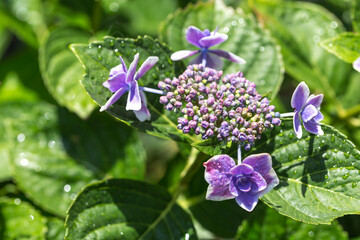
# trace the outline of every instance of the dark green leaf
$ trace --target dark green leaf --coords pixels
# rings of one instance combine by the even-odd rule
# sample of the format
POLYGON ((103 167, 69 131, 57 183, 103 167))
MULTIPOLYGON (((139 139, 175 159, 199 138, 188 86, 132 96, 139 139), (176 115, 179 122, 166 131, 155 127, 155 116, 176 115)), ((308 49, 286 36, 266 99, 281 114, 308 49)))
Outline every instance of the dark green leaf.
POLYGON ((2 239, 22 239, 41 240, 45 240, 44 233, 46 229, 46 224, 45 226, 46 219, 37 212, 39 211, 36 210, 26 202, 22 202, 18 199, 7 199, 9 200, 2 199, 0 202, 0 222, 1 226, 0 237, 2 239))
POLYGON ((39 51, 39 62, 45 84, 52 95, 61 106, 65 106, 71 111, 75 112, 79 117, 86 118, 89 116, 96 106, 88 95, 84 90, 80 83, 83 74, 81 65, 68 47, 70 43, 76 42, 83 43, 88 43, 90 36, 90 34, 81 30, 69 28, 62 29, 57 29, 50 33, 48 37, 42 42, 39 51))
POLYGON ((264 196, 263 199, 267 204, 281 213, 294 219, 313 224, 327 224, 336 218, 348 214, 357 214, 360 210, 360 196, 359 192, 360 184, 359 172, 360 168, 360 153, 351 142, 346 139, 346 137, 331 127, 322 124, 324 135, 320 136, 304 133, 302 139, 299 140, 295 137, 291 120, 283 120, 281 127, 277 127, 272 131, 264 135, 260 141, 256 142, 255 148, 247 154, 269 152, 272 156, 273 162, 273 166, 280 180, 280 184, 273 190, 264 196))
POLYGON ((199 3, 195 5, 191 5, 182 11, 178 11, 173 15, 164 23, 160 32, 160 36, 162 41, 167 43, 172 49, 176 50, 195 49, 185 38, 185 31, 188 26, 193 25, 202 30, 207 29, 214 30, 219 26, 219 32, 228 34, 228 40, 216 47, 223 50, 231 52, 245 59, 247 64, 241 65, 225 60, 223 69, 224 73, 230 73, 242 71, 247 79, 256 83, 258 92, 262 94, 272 92, 271 96, 275 97, 280 87, 283 77, 283 65, 279 48, 267 32, 262 29, 252 17, 243 13, 240 9, 236 10, 226 6, 220 1, 211 1, 208 3, 199 3))
POLYGON ((230 142, 227 144, 223 143, 225 142, 221 142, 216 138, 212 138, 202 141, 193 143, 192 146, 199 150, 200 151, 208 155, 212 156, 226 153, 229 149, 231 146, 231 142, 230 142))
MULTIPOLYGON (((89 45, 79 44, 73 44, 71 48, 82 63, 85 69, 86 74, 82 81, 83 85, 93 99, 100 105, 104 105, 112 94, 109 90, 101 85, 108 79, 110 69, 121 63, 120 62, 119 56, 123 57, 128 67, 133 60, 135 54, 139 51, 140 55, 139 66, 143 63, 148 56, 158 56, 159 60, 157 64, 144 75, 139 81, 140 85, 157 89, 157 82, 167 77, 173 77, 184 69, 182 63, 172 63, 170 59, 171 52, 166 46, 147 36, 136 39, 126 39, 106 37, 103 42, 94 42, 89 45)), ((159 96, 154 94, 147 94, 148 103, 148 107, 151 113, 151 121, 139 122, 132 110, 127 112, 125 108, 127 99, 126 94, 123 97, 107 110, 110 114, 141 131, 157 136, 167 138, 184 141, 190 139, 189 135, 182 134, 182 131, 177 129, 175 120, 177 116, 164 110, 163 106, 159 102, 159 96)))
POLYGON ((354 31, 360 33, 360 0, 352 0, 352 11, 351 13, 353 29, 354 31))
POLYGON ((349 32, 345 33, 341 33, 341 34, 329 39, 327 39, 319 43, 321 47, 325 49, 329 52, 335 55, 346 62, 351 63, 355 61, 360 55, 360 34, 352 33, 349 32))
POLYGON ((160 187, 146 183, 131 180, 119 179, 113 179, 105 181, 99 182, 89 185, 79 194, 69 210, 66 222, 66 240, 74 239, 78 240, 83 239, 126 239, 130 240, 139 239, 152 239, 156 240, 181 239, 197 239, 193 225, 190 216, 175 203, 175 201, 167 191, 160 187))

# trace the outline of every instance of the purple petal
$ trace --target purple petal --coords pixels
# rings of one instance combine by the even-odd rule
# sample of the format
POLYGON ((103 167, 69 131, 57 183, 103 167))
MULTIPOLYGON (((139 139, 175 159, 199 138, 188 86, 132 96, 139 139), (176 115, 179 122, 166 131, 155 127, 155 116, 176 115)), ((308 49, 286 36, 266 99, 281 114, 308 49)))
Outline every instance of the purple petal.
MULTIPOLYGON (((201 64, 203 60, 204 53, 199 52, 201 53, 192 60, 191 61, 189 65, 196 64, 201 64)), ((206 61, 206 58, 205 59, 206 61)))
POLYGON ((358 57, 353 63, 353 67, 356 71, 360 72, 360 57, 358 57))
POLYGON ((321 128, 320 124, 318 123, 313 119, 311 120, 303 123, 306 130, 311 133, 318 135, 323 135, 324 133, 321 128))
POLYGON ((130 90, 128 96, 127 104, 126 106, 126 110, 130 110, 139 111, 141 108, 142 107, 141 102, 141 98, 139 93, 139 89, 137 81, 132 81, 131 84, 130 90))
MULTIPOLYGON (((126 83, 130 84, 130 83, 134 81, 135 71, 136 73, 136 68, 138 63, 139 57, 139 53, 137 53, 134 57, 134 59, 132 63, 131 63, 127 73, 126 79, 126 83)), ((134 110, 133 108, 132 110, 134 110)), ((138 108, 137 110, 139 110, 138 108)))
POLYGON ((267 186, 267 184, 265 180, 260 173, 256 172, 254 172, 250 178, 251 180, 256 186, 255 192, 263 191, 267 186))
POLYGON ((323 114, 319 111, 318 114, 312 119, 316 122, 319 122, 323 120, 324 118, 323 114))
POLYGON ((301 113, 301 115, 303 122, 307 122, 309 121, 318 114, 319 111, 312 105, 307 105, 301 113))
POLYGON ((298 112, 296 111, 295 110, 295 114, 293 118, 293 125, 295 134, 298 139, 300 139, 302 136, 302 130, 300 116, 298 112))
POLYGON ((254 171, 253 167, 247 164, 243 163, 239 165, 232 168, 229 172, 231 174, 235 176, 243 176, 252 174, 254 171))
POLYGON ((148 70, 156 64, 159 59, 158 57, 154 56, 149 56, 141 66, 137 72, 135 78, 135 80, 137 80, 143 76, 148 70))
POLYGON ((141 109, 138 111, 134 111, 134 112, 136 116, 140 122, 143 122, 147 120, 150 121, 151 119, 151 115, 147 107, 147 102, 146 97, 143 91, 140 91, 141 105, 141 109))
POLYGON ((246 210, 250 212, 254 209, 257 204, 258 200, 258 194, 251 194, 250 192, 244 193, 246 192, 239 192, 239 194, 235 199, 239 206, 246 210))
POLYGON ((103 84, 103 86, 107 88, 112 92, 116 92, 118 89, 126 87, 127 85, 125 81, 126 77, 126 73, 119 73, 116 75, 111 77, 106 81, 103 84))
POLYGON ((105 111, 110 106, 116 102, 128 89, 129 88, 121 88, 113 94, 111 98, 107 101, 105 105, 100 108, 100 112, 105 111))
POLYGON ((323 100, 324 95, 322 94, 318 94, 320 95, 310 95, 310 96, 307 100, 306 104, 304 105, 313 105, 315 108, 319 109, 321 104, 323 100))
POLYGON ((222 68, 223 64, 222 60, 221 59, 221 58, 216 55, 211 53, 207 53, 206 56, 206 67, 208 67, 213 68, 218 70, 222 68))
POLYGON ((228 38, 229 37, 225 34, 215 33, 217 34, 201 38, 199 42, 202 48, 208 48, 221 43, 227 40, 228 38))
POLYGON ((228 186, 217 186, 209 185, 207 190, 206 197, 207 200, 220 201, 221 201, 234 198, 234 197, 230 192, 228 186))
POLYGON ((298 111, 300 111, 303 107, 305 104, 308 97, 309 97, 310 91, 308 87, 305 82, 301 82, 297 87, 294 92, 292 96, 291 103, 292 108, 294 108, 298 111))
POLYGON ((189 43, 200 48, 201 48, 201 46, 199 42, 201 38, 205 37, 205 35, 202 31, 197 28, 193 26, 191 26, 187 28, 186 33, 186 38, 189 43))
POLYGON ((235 177, 231 179, 229 186, 229 190, 232 195, 236 197, 239 195, 239 191, 244 192, 248 192, 251 190, 251 186, 252 184, 249 178, 244 177, 242 178, 235 178, 235 177))
POLYGON ((242 178, 240 182, 239 180, 237 185, 240 191, 245 192, 249 192, 251 189, 251 185, 252 185, 250 181, 246 178, 242 178))
POLYGON ((171 55, 171 60, 174 61, 178 61, 194 55, 198 53, 200 51, 196 50, 198 51, 182 50, 176 52, 171 55))
POLYGON ((272 162, 271 155, 267 153, 262 153, 260 154, 254 154, 247 157, 243 160, 243 164, 251 165, 254 170, 262 175, 268 173, 272 167, 272 162))
POLYGON ((279 184, 279 180, 276 173, 272 168, 267 174, 263 175, 264 178, 267 183, 267 187, 265 189, 258 193, 259 198, 261 197, 272 190, 273 188, 279 184))
POLYGON ((225 51, 217 49, 212 50, 212 49, 208 51, 219 56, 227 59, 233 62, 235 62, 241 64, 245 64, 246 62, 245 60, 238 56, 230 52, 225 51))
POLYGON ((110 70, 110 79, 113 75, 114 76, 120 73, 125 73, 125 74, 127 73, 127 69, 123 59, 121 58, 123 57, 120 57, 121 63, 110 70))
POLYGON ((227 155, 218 155, 213 157, 203 164, 206 168, 205 173, 205 179, 210 185, 215 186, 226 186, 230 183, 231 175, 227 173, 235 166, 235 163, 233 159, 227 155))

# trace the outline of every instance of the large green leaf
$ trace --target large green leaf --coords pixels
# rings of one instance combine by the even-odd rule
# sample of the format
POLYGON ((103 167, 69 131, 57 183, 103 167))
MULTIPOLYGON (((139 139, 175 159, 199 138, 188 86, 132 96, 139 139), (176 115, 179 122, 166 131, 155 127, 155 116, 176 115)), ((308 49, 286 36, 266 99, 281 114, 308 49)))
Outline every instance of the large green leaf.
POLYGON ((129 129, 122 127, 111 119, 105 118, 101 115, 94 115, 85 123, 74 115, 50 105, 41 103, 20 103, 2 104, 0 112, 6 133, 2 137, 6 136, 8 141, 12 145, 5 148, 11 157, 12 163, 13 175, 18 185, 27 196, 43 209, 60 216, 64 216, 66 210, 78 191, 85 185, 94 180, 112 176, 142 179, 144 174, 144 161, 145 155, 142 146, 129 129))
POLYGON ((96 106, 81 85, 80 81, 83 74, 81 65, 68 47, 73 42, 85 43, 89 42, 90 34, 78 29, 65 28, 63 29, 57 29, 50 33, 48 37, 42 42, 39 51, 39 62, 44 81, 49 91, 59 104, 66 107, 83 118, 87 118, 89 116, 96 106))
POLYGON ((257 239, 268 240, 301 240, 305 239, 312 240, 310 239, 323 240, 347 240, 348 238, 346 233, 338 223, 334 221, 331 225, 312 225, 292 220, 279 214, 271 208, 262 209, 256 213, 252 214, 248 220, 247 218, 239 228, 236 239, 259 240, 257 239))
POLYGON ((83 239, 128 239, 126 240, 143 239, 165 240, 172 239, 197 239, 193 225, 190 216, 175 203, 175 201, 167 191, 160 187, 146 183, 131 180, 119 179, 112 179, 88 185, 88 186, 81 191, 69 209, 66 221, 66 240, 74 239, 78 240, 83 239))
POLYGON ((360 1, 358 0, 352 0, 352 10, 351 14, 352 20, 353 30, 356 32, 360 33, 360 1))
POLYGON ((64 221, 60 219, 56 218, 48 218, 47 224, 47 228, 46 235, 45 235, 47 240, 63 240, 65 235, 65 230, 64 221))
POLYGON ((161 40, 169 45, 172 49, 176 50, 195 49, 195 47, 188 43, 185 37, 185 29, 191 25, 198 27, 200 29, 207 29, 214 30, 219 25, 219 32, 228 34, 228 40, 218 46, 214 47, 231 52, 245 59, 247 63, 243 65, 224 60, 223 70, 225 74, 242 71, 247 79, 256 83, 258 92, 262 94, 272 92, 272 97, 275 97, 281 85, 283 77, 283 69, 281 55, 278 47, 268 33, 262 29, 252 17, 243 13, 240 9, 235 10, 231 7, 227 7, 220 1, 211 1, 208 3, 199 3, 195 5, 189 5, 186 9, 177 11, 163 24, 159 35, 161 40))
POLYGON ((29 204, 25 202, 22 202, 18 199, 2 199, 0 202, 0 239, 18 239, 41 240, 45 240, 44 234, 46 229, 46 219, 36 210, 29 204))
POLYGON ((351 63, 355 61, 360 55, 360 34, 352 33, 349 32, 345 33, 341 33, 341 34, 329 39, 327 39, 319 43, 321 47, 322 47, 331 53, 335 55, 346 62, 351 63))
POLYGON ((301 221, 314 224, 327 224, 336 218, 348 214, 356 214, 360 212, 360 179, 359 175, 360 165, 360 153, 350 141, 343 135, 331 127, 322 125, 324 132, 324 136, 317 136, 305 132, 300 140, 295 137, 291 120, 283 120, 282 126, 276 128, 270 132, 265 134, 262 138, 248 154, 267 152, 271 154, 273 162, 273 167, 280 179, 280 183, 277 187, 262 198, 268 205, 274 208, 282 214, 301 221))
POLYGON ((286 2, 277 5, 263 4, 259 2, 253 5, 263 19, 265 24, 271 31, 273 35, 281 46, 281 51, 284 58, 285 68, 288 73, 298 81, 305 81, 312 88, 320 89, 331 103, 340 104, 336 96, 344 92, 345 88, 344 85, 348 79, 351 72, 351 67, 347 64, 327 52, 317 44, 322 40, 327 39, 335 36, 343 31, 342 23, 333 15, 325 9, 315 4, 302 2, 286 2))
MULTIPOLYGON (((173 63, 170 59, 171 52, 166 46, 147 36, 135 39, 126 39, 106 37, 103 42, 94 42, 89 45, 79 44, 73 44, 71 47, 74 52, 83 65, 86 73, 82 81, 83 85, 93 99, 100 105, 104 105, 112 94, 109 90, 101 85, 108 79, 110 69, 121 63, 119 57, 122 56, 128 67, 133 60, 135 54, 139 51, 140 55, 139 66, 143 63, 148 56, 158 56, 159 60, 157 64, 144 75, 139 81, 140 85, 148 87, 157 88, 157 82, 167 77, 173 77, 184 69, 182 63, 173 63)), ((159 96, 154 94, 147 94, 148 103, 148 107, 151 113, 151 121, 141 122, 137 119, 132 111, 126 111, 125 107, 127 98, 125 93, 123 97, 107 110, 110 114, 141 131, 157 136, 184 141, 191 137, 182 133, 182 131, 177 129, 175 120, 176 116, 164 110, 163 106, 159 102, 159 96)))

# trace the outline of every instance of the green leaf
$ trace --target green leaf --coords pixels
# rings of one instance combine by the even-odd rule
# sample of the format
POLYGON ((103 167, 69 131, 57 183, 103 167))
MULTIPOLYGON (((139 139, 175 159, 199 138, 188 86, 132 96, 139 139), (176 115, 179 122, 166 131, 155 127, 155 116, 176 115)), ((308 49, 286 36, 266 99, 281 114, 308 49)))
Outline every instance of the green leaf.
POLYGON ((68 211, 68 215, 66 221, 66 235, 65 239, 69 240, 74 239, 78 240, 83 239, 127 239, 131 240, 136 239, 152 239, 156 240, 181 239, 197 239, 193 225, 190 216, 175 203, 175 201, 167 191, 160 187, 143 182, 121 179, 112 179, 88 185, 81 191, 68 211))
POLYGON ((348 238, 347 234, 335 220, 331 225, 312 225, 295 221, 279 214, 271 208, 264 208, 257 212, 258 213, 251 214, 250 218, 245 220, 239 228, 236 239, 259 240, 257 239, 270 240, 301 240, 305 239, 328 240, 347 240, 348 238))
POLYGON ((44 235, 46 228, 45 224, 46 220, 42 215, 29 204, 25 202, 18 202, 11 199, 6 200, 2 199, 0 202, 1 229, 1 235, 0 235, 2 239, 22 239, 41 240, 45 240, 44 235))
POLYGON ((352 9, 351 13, 353 29, 356 32, 360 33, 360 0, 352 0, 352 9))
POLYGON ((213 156, 226 153, 229 149, 231 146, 231 142, 230 142, 227 144, 218 140, 217 138, 211 138, 206 140, 193 143, 192 146, 199 150, 200 151, 208 155, 213 156))
POLYGON ((354 62, 360 55, 360 34, 346 32, 329 39, 320 42, 319 45, 329 52, 335 55, 344 61, 350 63, 354 62))
POLYGON ((47 228, 46 235, 45 235, 47 240, 63 240, 65 235, 65 230, 64 221, 60 219, 56 218, 49 218, 47 222, 47 228))
POLYGON ((42 42, 39 51, 39 62, 44 81, 49 91, 59 104, 68 108, 82 118, 87 118, 89 116, 96 106, 88 95, 84 90, 80 83, 83 74, 81 65, 77 60, 68 47, 73 42, 85 43, 89 42, 90 34, 79 29, 65 28, 63 29, 57 29, 51 32, 47 38, 42 42))
POLYGON ((2 57, 5 52, 6 51, 11 39, 11 35, 8 31, 4 29, 0 26, 0 59, 2 59, 2 57))
POLYGON ((46 210, 59 216, 64 216, 66 210, 82 187, 92 181, 110 176, 143 179, 145 168, 144 164, 145 156, 143 147, 129 129, 123 128, 111 119, 105 118, 101 115, 94 115, 85 123, 74 115, 50 105, 42 103, 29 103, 21 102, 10 104, 1 104, 0 113, 6 134, 2 135, 8 137, 9 146, 5 148, 10 154, 14 178, 21 190, 36 204, 46 210))
POLYGON ((176 50, 195 49, 195 47, 188 43, 185 37, 186 28, 192 25, 197 27, 202 30, 207 29, 214 30, 219 26, 219 32, 228 34, 228 40, 216 47, 214 47, 231 52, 245 59, 247 63, 242 65, 225 60, 223 69, 224 73, 233 73, 242 71, 247 79, 256 83, 258 92, 262 94, 272 92, 271 97, 275 97, 280 87, 283 77, 283 67, 282 58, 278 47, 268 33, 262 29, 252 17, 243 13, 240 9, 235 10, 231 7, 227 7, 220 1, 211 1, 207 3, 199 3, 195 5, 189 5, 186 9, 177 11, 163 24, 159 34, 160 40, 167 43, 172 49, 176 50))
MULTIPOLYGON (((157 82, 167 77, 171 78, 178 74, 184 70, 183 64, 179 63, 172 63, 170 56, 171 52, 166 46, 147 36, 135 39, 106 37, 103 42, 94 42, 89 45, 79 44, 74 44, 70 46, 85 68, 86 74, 82 80, 83 85, 93 99, 100 105, 104 105, 112 95, 110 91, 102 85, 108 78, 110 69, 121 63, 119 57, 122 56, 128 67, 133 60, 134 55, 139 51, 140 55, 139 67, 145 61, 148 56, 158 56, 159 60, 157 64, 144 75, 139 81, 140 85, 157 89, 157 82)), ((187 135, 183 134, 182 131, 177 129, 176 115, 164 110, 163 106, 159 102, 159 96, 154 94, 147 94, 149 112, 151 112, 151 121, 140 122, 132 111, 125 111, 127 93, 107 110, 107 112, 129 125, 141 131, 157 136, 165 138, 169 138, 181 141, 185 141, 192 138, 187 135)))
POLYGON ((342 23, 333 15, 325 9, 315 4, 302 2, 286 2, 277 5, 259 4, 255 4, 256 9, 266 25, 272 31, 272 36, 276 38, 281 47, 281 51, 284 58, 285 66, 286 71, 298 81, 305 81, 312 88, 318 89, 322 91, 329 101, 337 105, 341 105, 341 101, 338 100, 338 96, 344 91, 344 85, 352 71, 350 66, 324 50, 317 44, 322 40, 330 38, 335 36, 343 31, 342 23))
POLYGON ((359 192, 360 184, 359 172, 360 168, 360 153, 350 141, 346 137, 330 126, 322 125, 324 136, 318 136, 310 134, 305 131, 302 138, 299 140, 295 137, 291 120, 283 120, 281 127, 277 127, 272 131, 265 134, 260 141, 256 142, 255 148, 247 154, 251 154, 267 152, 271 154, 273 162, 273 167, 277 174, 280 180, 280 184, 273 190, 264 196, 262 200, 280 213, 300 221, 315 224, 328 224, 334 219, 347 214, 357 214, 360 210, 360 196, 359 192))

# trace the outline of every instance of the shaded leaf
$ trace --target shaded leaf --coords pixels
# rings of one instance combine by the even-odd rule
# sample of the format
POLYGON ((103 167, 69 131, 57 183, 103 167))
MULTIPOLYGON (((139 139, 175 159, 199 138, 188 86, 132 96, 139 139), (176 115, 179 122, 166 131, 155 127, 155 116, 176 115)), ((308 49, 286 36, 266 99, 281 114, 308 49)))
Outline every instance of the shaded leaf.
POLYGON ((256 83, 258 92, 262 94, 272 92, 271 96, 275 97, 280 87, 283 77, 283 66, 280 51, 268 32, 264 31, 252 17, 243 13, 240 9, 235 10, 231 7, 227 7, 220 1, 211 1, 207 3, 199 3, 195 5, 190 5, 183 10, 179 10, 169 17, 160 30, 159 34, 161 41, 166 42, 174 51, 182 50, 195 49, 195 47, 188 43, 185 37, 186 28, 192 25, 197 27, 202 30, 207 29, 214 30, 219 26, 219 32, 228 34, 228 40, 214 48, 231 52, 245 59, 247 63, 243 66, 224 59, 224 65, 222 69, 225 74, 242 71, 247 79, 256 83))
POLYGON ((76 240, 93 238, 100 239, 117 239, 121 238, 130 240, 137 239, 152 239, 156 240, 179 239, 197 239, 193 225, 190 216, 175 203, 175 201, 167 191, 160 187, 143 182, 121 179, 110 179, 112 180, 103 181, 88 185, 79 194, 69 210, 66 222, 66 226, 67 230, 65 239, 76 239, 76 240))
POLYGON ((39 62, 44 81, 49 91, 59 104, 66 107, 71 111, 75 112, 79 117, 86 118, 89 116, 96 106, 88 95, 81 86, 80 81, 83 75, 81 65, 68 47, 72 42, 87 43, 91 35, 87 32, 78 29, 66 28, 53 30, 49 35, 41 44, 39 51, 39 62))
POLYGON ((352 0, 352 9, 351 13, 353 29, 356 32, 360 33, 360 1, 358 0, 352 0))
POLYGON ((47 240, 63 240, 65 235, 65 230, 64 221, 60 219, 56 218, 49 218, 47 222, 47 229, 46 234, 45 236, 47 240))

